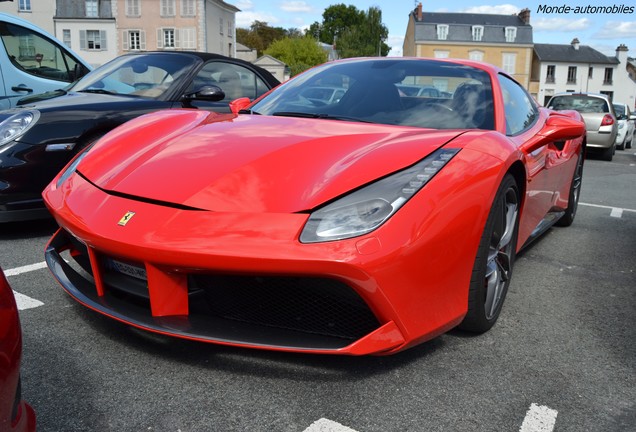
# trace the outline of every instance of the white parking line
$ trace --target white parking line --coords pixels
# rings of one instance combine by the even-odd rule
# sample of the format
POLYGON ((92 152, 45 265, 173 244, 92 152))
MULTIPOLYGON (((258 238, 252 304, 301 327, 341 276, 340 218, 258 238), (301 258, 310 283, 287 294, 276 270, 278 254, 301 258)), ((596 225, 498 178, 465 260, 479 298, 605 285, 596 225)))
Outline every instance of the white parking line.
POLYGON ((44 303, 36 299, 31 298, 25 295, 19 293, 15 291, 13 291, 17 306, 18 310, 22 310, 35 308, 43 305, 44 303))
POLYGON ((302 432, 356 432, 356 431, 348 427, 342 425, 334 421, 322 418, 313 423, 307 428, 302 432))
POLYGON ((611 211, 610 214, 611 217, 621 218, 624 212, 632 212, 636 213, 636 209, 630 209, 610 206, 600 205, 588 203, 585 203, 579 202, 579 205, 598 208, 608 209, 611 211))
MULTIPOLYGON (((13 291, 17 306, 18 310, 22 310, 35 308, 43 305, 44 303, 36 299, 34 299, 23 294, 13 291)), ((7 277, 14 276, 33 271, 41 269, 46 267, 46 262, 41 262, 39 263, 33 264, 5 270, 4 272, 7 277)))
POLYGON ((554 428, 558 412, 545 406, 540 406, 533 403, 527 413, 519 432, 552 432, 554 428))
POLYGON ((7 277, 12 276, 18 275, 24 273, 41 269, 46 267, 46 262, 42 262, 38 263, 15 268, 6 270, 4 272, 7 277))

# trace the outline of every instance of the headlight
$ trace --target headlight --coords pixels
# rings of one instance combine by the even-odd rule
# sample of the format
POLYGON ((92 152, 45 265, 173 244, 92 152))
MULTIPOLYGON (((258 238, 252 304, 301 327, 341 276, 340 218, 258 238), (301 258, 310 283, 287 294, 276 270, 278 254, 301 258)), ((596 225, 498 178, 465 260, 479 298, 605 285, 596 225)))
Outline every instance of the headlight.
POLYGON ((0 146, 8 143, 23 135, 32 125, 36 123, 40 115, 39 111, 31 110, 24 110, 26 111, 21 111, 9 117, 0 123, 0 146))
POLYGON ((626 123, 619 123, 618 126, 619 130, 620 129, 624 128, 625 124, 626 123))
POLYGON ((86 148, 79 154, 75 158, 72 162, 62 173, 56 182, 56 187, 60 187, 76 170, 78 165, 85 156, 92 145, 86 148))
POLYGON ((439 149, 418 163, 404 170, 377 181, 351 193, 312 213, 307 222, 299 238, 302 243, 313 243, 345 239, 362 235, 374 230, 390 217, 429 181, 460 149, 439 149))

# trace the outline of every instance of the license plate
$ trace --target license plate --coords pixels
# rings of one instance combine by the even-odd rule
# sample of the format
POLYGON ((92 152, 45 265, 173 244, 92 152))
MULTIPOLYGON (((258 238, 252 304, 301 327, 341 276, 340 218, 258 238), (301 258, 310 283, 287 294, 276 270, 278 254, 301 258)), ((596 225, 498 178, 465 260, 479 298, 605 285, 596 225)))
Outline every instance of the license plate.
POLYGON ((126 275, 131 277, 145 281, 147 280, 147 276, 145 268, 135 265, 134 265, 111 259, 110 258, 109 263, 111 268, 115 271, 126 275))

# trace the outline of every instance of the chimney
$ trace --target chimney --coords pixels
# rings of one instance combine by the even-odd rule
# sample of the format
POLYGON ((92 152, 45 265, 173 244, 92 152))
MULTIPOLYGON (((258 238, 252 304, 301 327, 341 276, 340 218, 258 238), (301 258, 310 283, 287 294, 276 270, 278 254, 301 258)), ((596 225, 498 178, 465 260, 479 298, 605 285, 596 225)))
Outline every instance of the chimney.
POLYGON ((422 19, 422 3, 420 2, 414 11, 415 17, 415 18, 417 21, 421 21, 422 19))
POLYGON ((617 47, 616 52, 616 57, 619 61, 620 63, 625 64, 627 63, 628 57, 628 51, 629 51, 628 47, 624 44, 621 44, 617 47))
POLYGON ((525 8, 519 12, 518 17, 527 25, 531 24, 530 23, 530 13, 531 13, 530 9, 526 8, 525 8))
POLYGON ((574 38, 571 43, 571 45, 575 50, 579 50, 580 42, 578 39, 579 38, 574 38))

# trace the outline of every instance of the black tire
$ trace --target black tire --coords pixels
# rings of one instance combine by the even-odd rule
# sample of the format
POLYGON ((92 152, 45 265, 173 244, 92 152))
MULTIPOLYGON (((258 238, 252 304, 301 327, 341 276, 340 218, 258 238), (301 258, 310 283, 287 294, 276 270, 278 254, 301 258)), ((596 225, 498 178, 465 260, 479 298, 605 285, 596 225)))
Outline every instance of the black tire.
POLYGON ((614 153, 615 153, 615 148, 614 143, 610 148, 604 149, 601 154, 601 159, 605 160, 606 161, 612 161, 614 153))
POLYGON ((557 226, 567 227, 571 225, 575 218, 578 206, 579 198, 581 189, 584 160, 583 152, 578 157, 576 168, 575 168, 569 194, 568 206, 564 214, 556 223, 557 226))
POLYGON ((474 265, 468 295, 468 311, 459 328, 470 332, 481 333, 488 331, 496 322, 501 311, 510 282, 515 259, 518 230, 520 199, 519 189, 515 180, 511 174, 507 174, 498 189, 483 232, 474 265))

